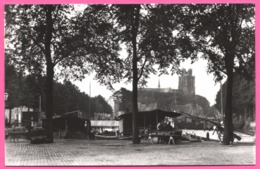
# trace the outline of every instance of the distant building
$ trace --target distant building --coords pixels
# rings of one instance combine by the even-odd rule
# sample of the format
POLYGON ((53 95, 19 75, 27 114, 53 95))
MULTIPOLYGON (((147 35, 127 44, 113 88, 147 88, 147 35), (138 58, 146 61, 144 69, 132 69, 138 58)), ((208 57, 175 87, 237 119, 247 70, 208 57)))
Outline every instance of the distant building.
POLYGON ((166 93, 173 93, 182 92, 186 95, 195 95, 195 76, 192 75, 192 69, 188 69, 188 72, 186 69, 182 69, 182 74, 183 75, 179 76, 179 82, 178 89, 165 88, 161 88, 160 85, 160 81, 158 81, 158 88, 141 88, 138 90, 143 91, 157 92, 166 93))
POLYGON ((180 91, 176 89, 166 88, 141 88, 138 90, 143 91, 155 92, 168 93, 176 93, 180 91))
MULTIPOLYGON (((182 73, 179 77, 179 84, 178 89, 166 88, 161 88, 160 80, 158 80, 158 88, 138 88, 138 111, 148 111, 154 109, 160 108, 166 110, 183 110, 188 111, 189 105, 184 105, 191 103, 196 102, 195 85, 195 78, 192 74, 192 69, 182 69, 182 73), (177 105, 182 105, 181 107, 177 105)), ((114 97, 114 117, 120 116, 118 112, 123 111, 124 113, 131 112, 131 94, 126 92, 118 92, 116 97, 114 97), (129 95, 126 99, 125 95, 129 95), (122 93, 125 93, 123 97, 122 93)), ((203 113, 203 109, 196 106, 199 112, 203 113)), ((196 111, 191 111, 192 113, 196 111)))
POLYGON ((22 124, 22 120, 23 112, 34 112, 34 109, 26 107, 27 106, 22 106, 18 107, 15 107, 11 109, 5 109, 5 117, 6 117, 9 124, 11 125, 15 124, 16 125, 20 125, 22 124))
POLYGON ((182 91, 184 94, 189 95, 195 95, 195 78, 196 77, 192 76, 192 69, 189 69, 187 72, 186 69, 182 69, 182 76, 179 76, 179 84, 178 89, 182 91))

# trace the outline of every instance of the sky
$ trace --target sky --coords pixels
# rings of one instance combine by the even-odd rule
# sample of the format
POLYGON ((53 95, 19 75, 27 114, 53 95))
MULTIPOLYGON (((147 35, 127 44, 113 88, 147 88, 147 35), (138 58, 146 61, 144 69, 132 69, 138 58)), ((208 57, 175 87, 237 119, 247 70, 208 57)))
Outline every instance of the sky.
MULTIPOLYGON (((182 63, 181 63, 180 67, 186 69, 186 70, 191 68, 193 72, 192 72, 195 77, 195 93, 198 95, 204 96, 209 101, 211 106, 215 104, 215 101, 216 95, 220 88, 220 83, 215 83, 214 81, 214 77, 212 74, 208 74, 207 71, 207 61, 203 59, 199 59, 198 61, 192 64, 191 64, 190 60, 187 60, 182 63)), ((108 90, 106 86, 101 86, 98 82, 94 80, 94 74, 89 74, 85 79, 81 81, 74 81, 73 83, 77 86, 79 87, 80 91, 84 92, 92 97, 99 95, 103 96, 107 101, 111 95, 112 97, 113 91, 108 90)), ((146 80, 148 81, 147 86, 149 88, 157 88, 158 86, 158 80, 160 80, 160 87, 163 88, 167 88, 178 89, 178 76, 180 75, 174 74, 173 76, 169 75, 161 75, 159 78, 158 75, 150 75, 149 79, 146 80)), ((131 91, 132 91, 132 83, 125 84, 123 80, 120 84, 116 84, 112 86, 115 88, 113 89, 118 90, 122 87, 123 87, 131 91)))

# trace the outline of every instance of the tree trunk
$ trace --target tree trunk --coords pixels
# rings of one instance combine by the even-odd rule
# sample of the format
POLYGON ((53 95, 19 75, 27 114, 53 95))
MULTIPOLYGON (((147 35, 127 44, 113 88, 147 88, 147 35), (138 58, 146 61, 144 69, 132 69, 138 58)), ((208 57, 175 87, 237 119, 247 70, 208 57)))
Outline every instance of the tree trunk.
POLYGON ((46 25, 45 44, 45 54, 47 65, 47 69, 46 89, 45 93, 46 97, 46 124, 47 136, 48 142, 52 143, 53 141, 53 118, 52 120, 53 112, 53 83, 54 73, 54 69, 51 56, 51 47, 52 31, 53 27, 52 14, 52 10, 53 6, 48 5, 46 8, 46 25))
MULTIPOLYGON (((137 63, 133 61, 133 92, 132 99, 133 119, 133 144, 137 144, 140 143, 139 136, 138 128, 137 123, 138 104, 138 91, 137 84, 138 86, 137 75, 137 63)), ((136 55, 135 53, 134 55, 136 55)))
POLYGON ((9 124, 11 128, 12 124, 12 120, 11 122, 12 116, 12 110, 13 109, 9 108, 9 124))
POLYGON ((53 80, 54 72, 52 67, 51 66, 47 66, 47 72, 46 89, 46 122, 47 137, 50 142, 53 142, 53 118, 52 120, 53 112, 53 80))
POLYGON ((227 79, 227 92, 225 110, 224 127, 224 131, 223 144, 225 145, 229 145, 233 140, 233 118, 232 120, 233 112, 232 108, 233 100, 232 102, 233 84, 233 71, 234 57, 229 55, 227 55, 226 57, 226 61, 227 79))
POLYGON ((139 133, 137 124, 138 102, 138 78, 137 61, 138 61, 137 56, 137 40, 136 40, 138 29, 139 23, 139 17, 140 5, 139 5, 135 8, 134 6, 134 15, 132 19, 132 35, 133 53, 132 67, 133 71, 133 82, 132 86, 133 90, 132 101, 133 121, 132 123, 133 135, 133 141, 132 139, 133 144, 139 144, 140 142, 139 133))
POLYGON ((234 66, 234 62, 236 46, 239 42, 239 35, 237 28, 237 24, 239 20, 237 17, 239 16, 237 15, 233 15, 231 14, 236 14, 238 11, 237 7, 239 6, 229 5, 228 10, 231 16, 230 23, 229 31, 228 30, 226 37, 227 37, 227 41, 229 41, 227 46, 225 46, 226 51, 225 58, 225 67, 227 71, 227 90, 226 101, 225 110, 224 129, 224 133, 223 144, 225 145, 229 145, 234 140, 233 129, 233 117, 232 119, 233 113, 233 109, 232 111, 233 103, 232 97, 233 93, 233 78, 234 74, 233 72, 234 66), (229 35, 228 32, 230 33, 229 35))

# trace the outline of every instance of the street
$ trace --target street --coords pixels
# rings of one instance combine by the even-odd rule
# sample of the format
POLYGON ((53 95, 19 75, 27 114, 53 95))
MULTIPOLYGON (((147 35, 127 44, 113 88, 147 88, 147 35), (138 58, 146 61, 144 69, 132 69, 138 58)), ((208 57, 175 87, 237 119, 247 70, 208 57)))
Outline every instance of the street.
POLYGON ((10 142, 10 140, 6 140, 5 148, 6 152, 5 157, 5 165, 8 166, 123 166, 138 166, 142 165, 146 166, 157 165, 233 165, 255 165, 255 143, 236 143, 232 145, 225 146, 216 141, 190 142, 183 142, 177 145, 157 144, 148 143, 146 140, 142 140, 141 144, 133 145, 131 141, 121 140, 70 140, 58 139, 52 144, 32 144, 27 140, 21 140, 18 142, 10 142))

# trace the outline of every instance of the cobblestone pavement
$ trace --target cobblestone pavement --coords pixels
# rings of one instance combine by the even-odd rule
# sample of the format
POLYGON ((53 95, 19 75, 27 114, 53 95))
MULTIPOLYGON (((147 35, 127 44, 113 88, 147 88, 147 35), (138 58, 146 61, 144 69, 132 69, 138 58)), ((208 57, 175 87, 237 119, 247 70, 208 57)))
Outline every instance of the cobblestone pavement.
POLYGON ((8 140, 5 145, 5 165, 8 166, 105 166, 114 166, 123 165, 127 166, 152 165, 255 165, 255 145, 253 144, 237 143, 231 146, 227 146, 221 145, 217 142, 196 142, 198 143, 183 142, 177 145, 157 144, 151 144, 146 141, 142 141, 142 143, 138 145, 131 144, 131 141, 119 140, 55 140, 55 142, 51 144, 31 144, 26 140, 21 140, 18 142, 11 142, 8 140))

